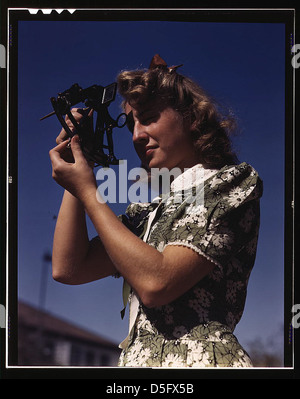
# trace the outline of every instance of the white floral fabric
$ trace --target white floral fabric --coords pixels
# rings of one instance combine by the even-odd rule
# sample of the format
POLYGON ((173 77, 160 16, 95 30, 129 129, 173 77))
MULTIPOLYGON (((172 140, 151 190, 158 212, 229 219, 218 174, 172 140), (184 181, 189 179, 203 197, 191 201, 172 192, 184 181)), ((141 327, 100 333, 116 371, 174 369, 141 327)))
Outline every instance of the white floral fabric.
MULTIPOLYGON (((212 272, 193 286, 190 290, 169 304, 155 308, 148 309, 140 301, 134 325, 130 332, 128 342, 120 357, 119 366, 128 367, 251 367, 251 360, 233 334, 234 329, 241 317, 244 309, 248 280, 255 260, 260 218, 259 201, 263 191, 262 182, 256 171, 248 163, 226 166, 219 170, 208 170, 199 165, 194 166, 175 179, 167 196, 148 204, 130 204, 122 219, 129 229, 142 238, 146 230, 149 215, 156 209, 156 213, 146 242, 160 251, 169 245, 182 245, 190 248, 209 259, 216 265, 212 272), (203 178, 199 180, 191 178, 197 171, 202 173, 203 178)), ((132 291, 131 298, 136 294, 132 291)))

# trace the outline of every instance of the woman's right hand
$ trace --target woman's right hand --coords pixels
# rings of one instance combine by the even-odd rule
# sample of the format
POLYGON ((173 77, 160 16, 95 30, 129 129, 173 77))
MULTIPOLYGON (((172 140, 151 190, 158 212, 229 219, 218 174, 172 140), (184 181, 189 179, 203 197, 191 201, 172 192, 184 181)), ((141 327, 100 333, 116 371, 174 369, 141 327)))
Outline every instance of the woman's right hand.
MULTIPOLYGON (((81 108, 72 108, 71 112, 75 120, 79 123, 80 121, 84 116, 86 112, 86 111, 81 108)), ((62 128, 62 129, 56 139, 56 143, 59 144, 66 140, 70 138, 66 131, 62 128)), ((88 120, 86 124, 86 128, 89 129, 93 129, 93 109, 91 109, 88 114, 88 120)), ((66 114, 65 121, 69 128, 73 133, 74 128, 73 124, 68 116, 66 114)))

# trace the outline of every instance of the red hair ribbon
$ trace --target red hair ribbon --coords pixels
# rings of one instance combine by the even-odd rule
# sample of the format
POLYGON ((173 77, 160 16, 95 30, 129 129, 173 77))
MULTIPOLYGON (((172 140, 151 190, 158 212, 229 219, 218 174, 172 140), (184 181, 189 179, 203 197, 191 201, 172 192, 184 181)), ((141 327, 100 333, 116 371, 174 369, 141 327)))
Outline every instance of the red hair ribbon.
POLYGON ((175 72, 177 68, 181 67, 183 64, 178 65, 170 67, 168 67, 166 62, 161 58, 159 54, 155 54, 152 59, 150 64, 149 69, 154 69, 158 67, 163 67, 168 69, 170 73, 173 72, 175 72))

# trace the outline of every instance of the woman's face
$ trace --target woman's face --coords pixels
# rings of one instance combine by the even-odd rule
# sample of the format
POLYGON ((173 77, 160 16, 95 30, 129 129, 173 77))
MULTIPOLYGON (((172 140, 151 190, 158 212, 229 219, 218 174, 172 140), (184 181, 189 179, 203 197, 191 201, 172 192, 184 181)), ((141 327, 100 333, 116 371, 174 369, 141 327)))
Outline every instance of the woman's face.
POLYGON ((125 111, 128 116, 128 126, 133 135, 133 142, 137 153, 143 164, 151 168, 161 168, 165 167, 171 169, 177 166, 182 170, 198 163, 195 152, 190 133, 189 124, 185 122, 181 114, 170 107, 163 108, 157 105, 143 108, 136 110, 126 103, 125 111))

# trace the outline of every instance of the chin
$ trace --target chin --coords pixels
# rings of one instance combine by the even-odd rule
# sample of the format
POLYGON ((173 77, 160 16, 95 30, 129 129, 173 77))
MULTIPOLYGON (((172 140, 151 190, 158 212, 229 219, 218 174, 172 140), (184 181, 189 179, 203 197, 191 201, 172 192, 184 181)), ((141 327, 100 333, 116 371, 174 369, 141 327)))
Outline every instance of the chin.
POLYGON ((153 168, 157 168, 160 169, 166 167, 166 163, 153 160, 152 160, 148 163, 148 167, 149 169, 153 168))

